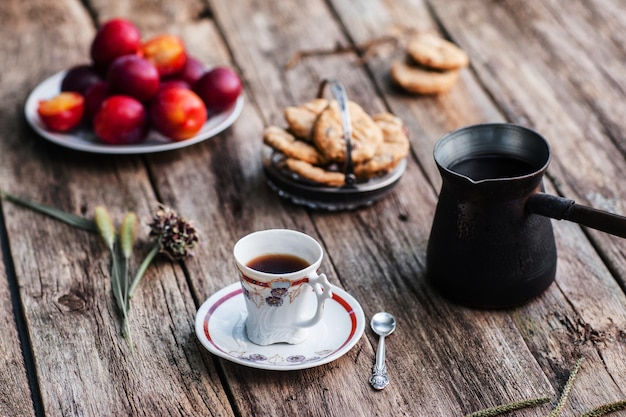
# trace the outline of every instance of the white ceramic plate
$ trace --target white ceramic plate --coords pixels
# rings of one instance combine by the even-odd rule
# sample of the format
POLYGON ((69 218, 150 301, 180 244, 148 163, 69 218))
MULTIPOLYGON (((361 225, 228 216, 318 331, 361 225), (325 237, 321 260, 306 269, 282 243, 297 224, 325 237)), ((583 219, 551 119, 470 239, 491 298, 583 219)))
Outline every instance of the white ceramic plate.
POLYGON ((269 370, 287 371, 314 367, 334 361, 350 350, 359 340, 365 330, 365 320, 363 311, 359 303, 349 294, 336 286, 332 286, 333 297, 326 302, 323 319, 310 330, 308 338, 302 343, 294 345, 280 343, 267 346, 256 345, 247 338, 245 328, 247 313, 240 283, 236 282, 220 290, 204 302, 196 314, 195 329, 197 336, 206 349, 218 356, 245 366, 269 370))
POLYGON ((108 145, 101 142, 92 131, 84 128, 68 133, 58 133, 47 130, 37 112, 37 107, 40 100, 52 98, 60 92, 60 86, 66 71, 61 71, 40 83, 31 93, 27 99, 25 106, 25 115, 28 122, 39 135, 57 144, 69 148, 81 151, 106 154, 137 154, 158 152, 187 147, 215 136, 230 126, 240 116, 244 103, 243 94, 241 94, 233 107, 226 111, 213 116, 208 120, 198 134, 184 141, 174 142, 154 131, 150 131, 145 141, 137 144, 127 145, 108 145))

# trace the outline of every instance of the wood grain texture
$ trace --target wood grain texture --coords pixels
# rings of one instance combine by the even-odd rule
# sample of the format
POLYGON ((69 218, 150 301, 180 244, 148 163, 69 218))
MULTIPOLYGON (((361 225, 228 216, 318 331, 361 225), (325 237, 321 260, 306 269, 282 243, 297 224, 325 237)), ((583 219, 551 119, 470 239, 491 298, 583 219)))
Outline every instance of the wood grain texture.
MULTIPOLYGON (((556 182, 558 192, 583 204, 625 215, 626 187, 620 179, 626 175, 626 161, 624 155, 626 108, 623 98, 626 87, 624 76, 624 48, 617 35, 626 26, 623 2, 574 2, 563 8, 555 2, 535 3, 508 1, 491 4, 477 2, 459 2, 456 6, 444 8, 433 5, 457 41, 473 55, 480 58, 472 61, 481 80, 507 116, 508 120, 530 126, 543 134, 551 144, 553 155, 548 175, 556 182), (486 22, 491 22, 489 31, 476 37, 476 28, 487 27, 486 22), (501 49, 493 46, 504 42, 508 45, 501 49)), ((625 269, 623 240, 595 231, 589 231, 593 240, 607 256, 610 267, 622 277, 625 269)))
POLYGON ((11 299, 12 294, 9 288, 9 283, 4 264, 0 262, 0 293, 3 297, 0 301, 1 308, 0 315, 0 338, 2 342, 0 346, 0 389, 0 415, 11 415, 30 416, 34 415, 34 407, 32 403, 25 364, 16 324, 15 307, 11 299))
MULTIPOLYGON (((132 303, 130 325, 134 335, 136 352, 132 353, 120 333, 120 318, 113 300, 110 286, 108 256, 99 238, 11 204, 4 203, 6 224, 37 369, 45 415, 184 415, 205 414, 227 416, 233 413, 212 360, 198 342, 193 329, 193 319, 196 309, 183 269, 177 264, 159 259, 148 272, 132 303)), ((147 237, 146 223, 157 202, 146 168, 140 158, 120 158, 79 154, 46 143, 24 127, 24 119, 3 113, 5 119, 1 154, 10 158, 3 165, 2 188, 34 200, 90 217, 96 204, 106 204, 117 223, 126 210, 136 211, 140 219, 140 236, 147 237)), ((7 110, 20 113, 25 93, 47 75, 63 67, 88 60, 88 47, 95 31, 89 17, 79 5, 80 13, 70 13, 78 7, 76 2, 60 2, 32 1, 27 11, 16 6, 17 2, 2 3, 3 13, 14 13, 9 20, 16 26, 1 29, 9 36, 20 31, 38 38, 38 48, 25 47, 11 57, 18 60, 16 68, 3 68, 4 73, 20 79, 22 86, 20 97, 7 110), (36 19, 36 15, 58 14, 65 16, 58 31, 59 20, 36 19), (37 62, 38 70, 17 73, 32 62, 37 62)), ((9 78, 3 78, 3 86, 13 87, 9 78)), ((139 247, 136 254, 146 254, 148 247, 139 247)), ((141 16, 133 19, 142 28, 141 16)))
MULTIPOLYGON (((432 157, 433 144, 446 132, 474 123, 510 121, 535 128, 550 141, 554 155, 546 180, 547 190, 602 209, 625 214, 626 137, 624 33, 626 24, 623 2, 595 1, 534 1, 317 0, 273 1, 240 0, 28 1, 0 1, 0 58, 0 188, 80 215, 91 216, 96 204, 106 204, 117 222, 128 209, 137 212, 140 220, 139 236, 147 236, 147 222, 158 201, 169 205, 200 229, 202 240, 193 257, 178 263, 159 257, 147 273, 132 302, 131 325, 136 345, 133 355, 120 335, 119 317, 110 288, 107 252, 97 237, 2 200, 1 206, 15 275, 35 363, 34 372, 44 415, 223 416, 460 416, 483 408, 531 397, 550 396, 552 403, 515 413, 516 417, 547 416, 577 359, 585 358, 563 416, 575 416, 599 404, 626 398, 626 246, 623 240, 564 222, 554 222, 559 256, 557 280, 543 295, 523 306, 494 312, 469 309, 444 301, 426 282, 426 249, 441 180, 432 157), (207 64, 233 67, 243 79, 245 107, 239 119, 224 133, 186 149, 140 156, 90 155, 49 144, 28 127, 22 115, 25 96, 40 81, 62 69, 88 60, 88 49, 97 25, 116 15, 135 21, 145 37, 165 32, 181 35, 191 54, 207 64), (255 230, 281 227, 299 230, 318 238, 326 251, 321 270, 361 302, 367 319, 381 309, 397 315, 398 330, 387 339, 387 366, 392 385, 377 393, 367 383, 378 338, 369 330, 350 352, 330 364, 295 372, 271 372, 243 367, 207 353, 192 330, 197 308, 208 296, 238 279, 231 248, 240 237, 255 230), (266 185, 261 162, 263 128, 271 124, 284 125, 283 107, 313 99, 321 79, 339 78, 351 98, 372 114, 386 109, 403 118, 409 129, 412 149, 405 174, 394 192, 373 206, 349 212, 312 211, 283 200, 266 185), (469 52, 471 63, 449 94, 416 97, 399 92, 389 81, 389 62, 403 56, 402 41, 382 44, 363 64, 358 46, 406 28, 438 32, 469 52), (298 51, 352 47, 355 51, 307 56, 290 69, 284 66, 298 51)), ((5 307, 1 324, 0 414, 34 415, 29 392, 4 269, 0 263, 0 299, 5 307)), ((138 244, 134 266, 150 246, 138 244)))
MULTIPOLYGON (((540 395, 552 391, 529 351, 525 348, 520 335, 506 315, 499 315, 495 323, 477 323, 475 328, 468 325, 467 311, 446 305, 424 285, 424 251, 436 197, 416 166, 411 166, 394 195, 370 208, 353 213, 314 214, 314 221, 342 285, 363 302, 368 317, 378 309, 391 309, 399 318, 399 331, 403 332, 402 341, 389 338, 389 369, 401 369, 392 385, 385 390, 384 396, 373 398, 368 391, 363 397, 358 391, 352 393, 354 400, 367 405, 366 409, 376 410, 380 407, 402 413, 432 404, 429 415, 447 415, 473 411, 481 406, 480 398, 498 403, 510 397, 517 398, 540 395), (484 367, 493 358, 502 358, 506 352, 516 359, 499 363, 494 367, 484 367), (510 386, 501 387, 495 374, 508 373, 510 386), (401 391, 401 387, 411 385, 418 396, 401 391), (452 369, 445 365, 458 362, 459 367, 452 369), (516 382, 512 375, 525 375, 516 382), (429 338, 439 341, 430 346, 429 338), (411 195, 410 200, 402 195, 411 195)), ((302 85, 281 85, 294 90, 288 96, 303 96, 300 100, 309 99, 302 92, 316 90, 309 86, 309 79, 321 79, 334 68, 336 77, 346 84, 349 96, 371 112, 380 110, 381 99, 374 90, 367 92, 361 86, 368 73, 353 64, 355 56, 346 55, 313 57, 298 65, 293 71, 312 71, 319 66, 321 70, 305 79, 302 85)), ((276 124, 278 102, 274 102, 280 93, 266 94, 267 79, 280 79, 283 75, 282 60, 264 66, 263 80, 255 78, 258 73, 247 73, 251 88, 267 119, 276 124)), ((217 2, 215 16, 226 27, 237 27, 236 33, 243 41, 252 35, 239 34, 245 30, 255 34, 263 28, 233 19, 253 5, 241 3, 239 13, 229 4, 217 2)), ((321 40, 311 39, 310 22, 304 14, 293 16, 292 26, 301 29, 290 33, 292 54, 297 52, 296 46, 307 40, 311 44, 321 44, 321 40)), ((256 45, 237 40, 233 49, 234 56, 244 67, 256 50, 256 45)), ((248 387, 240 391, 248 393, 242 407, 265 402, 264 395, 248 387)), ((328 13, 324 36, 334 33, 330 12, 328 13)), ((271 8, 258 5, 255 12, 266 15, 272 12, 271 8)), ((281 46, 278 40, 264 38, 265 44, 281 46)), ((284 51, 265 51, 265 56, 284 55, 284 51)), ((308 2, 304 7, 315 8, 316 2, 308 2)), ((413 138, 414 147, 422 138, 413 138)), ((486 315, 487 322, 494 319, 486 315)), ((279 415, 289 414, 280 410, 279 415)), ((373 344, 375 339, 368 333, 373 344)))

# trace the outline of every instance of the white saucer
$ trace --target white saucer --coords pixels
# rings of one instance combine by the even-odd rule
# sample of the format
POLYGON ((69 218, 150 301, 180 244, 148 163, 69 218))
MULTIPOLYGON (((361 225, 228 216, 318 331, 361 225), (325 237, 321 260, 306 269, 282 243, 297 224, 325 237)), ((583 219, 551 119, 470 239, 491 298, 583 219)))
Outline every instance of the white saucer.
POLYGON ((197 336, 206 349, 218 356, 242 365, 260 369, 285 371, 309 368, 328 363, 340 357, 350 350, 359 340, 365 330, 365 320, 363 311, 359 303, 349 294, 336 286, 332 286, 333 297, 326 302, 323 320, 310 329, 309 336, 304 342, 294 345, 280 343, 267 346, 256 345, 247 338, 245 324, 247 313, 240 283, 238 282, 226 287, 214 294, 202 304, 196 315, 195 328, 197 336))
POLYGON ((233 124, 242 112, 244 102, 243 93, 239 96, 234 106, 227 110, 210 117, 198 133, 191 138, 181 141, 173 141, 153 130, 149 132, 147 138, 140 143, 125 145, 109 145, 101 142, 91 130, 83 127, 78 128, 74 131, 63 133, 54 132, 47 129, 37 112, 37 107, 40 100, 49 99, 60 92, 60 86, 66 71, 62 71, 43 81, 30 93, 25 105, 25 115, 28 122, 37 133, 46 139, 59 145, 76 150, 104 154, 141 154, 165 151, 187 147, 215 136, 233 124))

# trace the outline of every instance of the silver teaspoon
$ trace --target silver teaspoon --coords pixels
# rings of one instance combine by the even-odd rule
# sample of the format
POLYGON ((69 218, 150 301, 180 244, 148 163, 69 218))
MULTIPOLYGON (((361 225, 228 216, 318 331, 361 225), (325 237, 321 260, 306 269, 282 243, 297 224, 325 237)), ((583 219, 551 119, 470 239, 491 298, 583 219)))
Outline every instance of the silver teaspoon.
POLYGON ((386 373, 385 356, 385 337, 391 334, 396 329, 396 320, 392 315, 386 312, 379 312, 374 315, 371 320, 370 325, 373 331, 380 336, 376 356, 376 360, 369 382, 374 388, 380 390, 384 388, 390 383, 386 373))

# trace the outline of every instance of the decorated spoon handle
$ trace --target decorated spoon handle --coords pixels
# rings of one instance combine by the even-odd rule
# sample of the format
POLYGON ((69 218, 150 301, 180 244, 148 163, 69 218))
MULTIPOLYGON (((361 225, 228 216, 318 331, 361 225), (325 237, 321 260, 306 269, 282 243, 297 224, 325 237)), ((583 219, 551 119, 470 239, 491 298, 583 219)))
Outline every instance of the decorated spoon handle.
POLYGON ((385 359, 385 336, 380 336, 379 342, 376 355, 376 360, 375 364, 373 368, 372 374, 369 379, 370 384, 376 389, 380 390, 384 388, 389 384, 389 380, 387 376, 386 370, 385 359))

